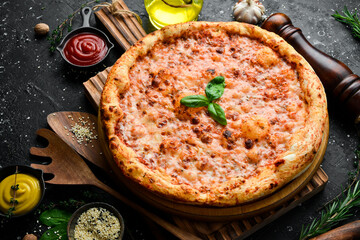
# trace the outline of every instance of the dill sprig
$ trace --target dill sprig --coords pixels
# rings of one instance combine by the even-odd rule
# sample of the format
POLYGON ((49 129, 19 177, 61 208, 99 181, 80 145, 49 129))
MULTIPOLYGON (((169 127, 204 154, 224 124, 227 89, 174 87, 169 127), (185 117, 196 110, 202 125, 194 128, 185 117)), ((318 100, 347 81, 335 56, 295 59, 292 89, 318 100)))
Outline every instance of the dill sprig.
POLYGON ((333 227, 342 221, 347 219, 352 215, 350 211, 354 208, 360 206, 360 182, 358 179, 353 188, 348 189, 346 194, 345 192, 342 197, 335 200, 331 205, 326 207, 321 213, 320 217, 313 220, 311 224, 306 227, 303 226, 300 235, 299 239, 302 240, 308 239, 324 233, 328 231, 333 227))
POLYGON ((337 21, 344 23, 348 25, 352 28, 352 33, 354 37, 359 38, 360 38, 360 23, 359 19, 357 15, 357 11, 355 8, 354 13, 350 13, 347 8, 348 7, 344 6, 343 15, 340 14, 336 11, 335 10, 336 13, 332 15, 337 21))
POLYGON ((72 29, 72 23, 74 18, 81 10, 83 8, 92 4, 101 2, 99 1, 101 0, 94 0, 90 1, 81 5, 81 7, 77 9, 71 14, 59 25, 53 30, 51 34, 47 39, 48 40, 50 44, 50 49, 49 47, 50 52, 54 52, 56 49, 56 45, 59 44, 63 36, 65 30, 66 28, 69 33, 72 29))

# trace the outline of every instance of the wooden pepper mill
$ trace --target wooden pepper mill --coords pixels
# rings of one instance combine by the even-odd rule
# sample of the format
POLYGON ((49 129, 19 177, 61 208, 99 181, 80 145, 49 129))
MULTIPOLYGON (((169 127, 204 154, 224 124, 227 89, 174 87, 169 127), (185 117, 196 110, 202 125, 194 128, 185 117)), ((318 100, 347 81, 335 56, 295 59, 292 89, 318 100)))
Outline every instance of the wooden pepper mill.
POLYGON ((356 123, 360 123, 360 77, 356 75, 343 63, 333 58, 313 47, 306 39, 302 33, 301 29, 294 27, 289 17, 282 13, 275 13, 266 19, 261 27, 267 30, 275 33, 279 35, 297 50, 310 64, 313 68, 323 84, 328 96, 332 98, 342 106, 344 107, 351 117, 355 119, 356 123))
MULTIPOLYGON (((360 77, 356 75, 342 62, 333 58, 313 47, 306 39, 302 33, 301 29, 294 27, 290 19, 287 15, 280 13, 276 13, 267 18, 261 27, 267 30, 275 33, 279 35, 283 38, 299 52, 310 64, 313 68, 323 84, 328 96, 332 98, 342 106, 345 107, 350 116, 355 119, 355 123, 360 124, 360 77)), ((349 239, 358 239, 360 236, 360 221, 355 221, 316 237, 312 240, 349 239)))

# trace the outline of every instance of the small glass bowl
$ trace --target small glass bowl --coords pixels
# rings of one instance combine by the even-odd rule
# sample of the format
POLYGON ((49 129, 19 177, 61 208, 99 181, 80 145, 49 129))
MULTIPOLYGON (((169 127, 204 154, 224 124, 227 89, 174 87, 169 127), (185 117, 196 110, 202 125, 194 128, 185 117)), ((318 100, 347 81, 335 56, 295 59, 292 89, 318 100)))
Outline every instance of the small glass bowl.
MULTIPOLYGON (((15 215, 15 214, 10 217, 14 218, 21 217, 27 215, 31 213, 39 206, 42 201, 45 194, 45 182, 43 178, 43 171, 39 169, 35 169, 29 166, 23 165, 16 165, 12 166, 8 166, 0 169, 0 182, 9 176, 15 174, 16 170, 16 166, 18 166, 18 173, 27 174, 31 175, 38 179, 40 184, 41 192, 41 196, 39 201, 35 207, 29 211, 25 213, 19 215, 15 215)), ((2 216, 7 217, 8 215, 0 211, 0 216, 2 216)))
POLYGON ((120 233, 118 238, 113 240, 121 240, 123 237, 125 228, 124 221, 121 215, 118 210, 114 207, 106 203, 100 202, 95 202, 87 204, 84 205, 74 212, 70 219, 68 223, 67 230, 68 239, 70 240, 74 240, 75 232, 75 227, 79 218, 81 214, 92 208, 104 208, 109 211, 116 217, 119 219, 120 225, 120 233))

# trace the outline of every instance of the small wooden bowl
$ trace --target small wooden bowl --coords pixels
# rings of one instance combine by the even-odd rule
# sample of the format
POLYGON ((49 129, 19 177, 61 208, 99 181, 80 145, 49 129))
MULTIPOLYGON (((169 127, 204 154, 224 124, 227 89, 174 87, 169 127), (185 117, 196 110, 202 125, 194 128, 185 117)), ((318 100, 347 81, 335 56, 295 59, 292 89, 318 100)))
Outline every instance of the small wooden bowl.
POLYGON ((121 240, 123 237, 125 228, 124 221, 121 215, 118 210, 114 207, 106 203, 100 202, 95 202, 87 204, 84 205, 74 212, 70 219, 68 223, 67 230, 68 239, 70 240, 74 240, 75 232, 75 227, 77 223, 77 221, 81 215, 83 213, 92 208, 100 208, 98 207, 104 208, 109 211, 116 217, 119 219, 120 225, 120 234, 118 238, 113 240, 121 240))
MULTIPOLYGON (((40 204, 45 194, 45 182, 43 178, 43 171, 38 169, 35 169, 29 166, 23 165, 17 165, 18 167, 18 173, 28 174, 33 176, 39 180, 41 191, 41 197, 39 201, 35 207, 29 211, 23 214, 17 215, 13 215, 10 217, 15 218, 27 215, 33 212, 40 204)), ((13 174, 15 174, 16 170, 16 165, 12 166, 10 166, 3 168, 0 169, 0 182, 7 177, 13 174)), ((7 215, 1 212, 0 211, 0 216, 7 216, 7 215)))

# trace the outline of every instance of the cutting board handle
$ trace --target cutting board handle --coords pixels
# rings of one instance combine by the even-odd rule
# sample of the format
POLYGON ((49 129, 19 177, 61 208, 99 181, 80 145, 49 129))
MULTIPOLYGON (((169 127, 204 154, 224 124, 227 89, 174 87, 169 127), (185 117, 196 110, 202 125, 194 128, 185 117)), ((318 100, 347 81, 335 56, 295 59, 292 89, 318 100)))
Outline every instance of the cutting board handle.
POLYGON ((301 29, 293 26, 289 17, 282 13, 275 13, 265 20, 261 27, 267 30, 275 33, 279 35, 283 38, 299 52, 311 65, 322 82, 329 97, 333 98, 338 103, 344 108, 346 109, 350 116, 356 120, 360 118, 360 77, 356 75, 342 62, 335 59, 320 51, 311 45, 304 36, 301 29))

